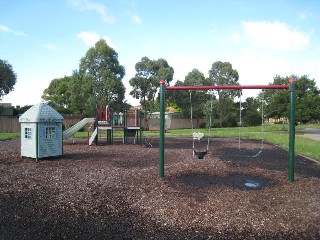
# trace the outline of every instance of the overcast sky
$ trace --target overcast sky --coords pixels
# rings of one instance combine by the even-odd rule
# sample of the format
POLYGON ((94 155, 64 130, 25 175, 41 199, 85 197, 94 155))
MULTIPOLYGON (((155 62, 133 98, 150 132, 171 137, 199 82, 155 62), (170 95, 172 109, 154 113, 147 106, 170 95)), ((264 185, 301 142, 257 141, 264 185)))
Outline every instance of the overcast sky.
MULTIPOLYGON (((14 91, 4 97, 3 102, 9 102, 15 105, 32 105, 40 102, 43 91, 53 79, 71 75, 73 70, 77 69, 81 58, 98 39, 104 38, 110 46, 116 50, 120 64, 126 68, 124 82, 127 92, 126 97, 129 103, 138 104, 128 94, 131 89, 127 81, 135 75, 134 65, 144 56, 154 60, 164 57, 175 71, 173 84, 176 80, 184 80, 185 76, 196 67, 207 77, 212 64, 216 61, 228 61, 239 73, 239 81, 240 85, 267 84, 273 81, 273 77, 277 75, 284 77, 294 74, 299 76, 306 75, 315 80, 320 88, 320 0, 271 0, 267 1, 227 0, 222 1, 210 0, 163 0, 159 1, 147 0, 14 0, 0 0, 0 59, 9 61, 17 75, 17 83, 14 91)), ((253 96, 257 93, 249 89, 244 96, 253 96)))

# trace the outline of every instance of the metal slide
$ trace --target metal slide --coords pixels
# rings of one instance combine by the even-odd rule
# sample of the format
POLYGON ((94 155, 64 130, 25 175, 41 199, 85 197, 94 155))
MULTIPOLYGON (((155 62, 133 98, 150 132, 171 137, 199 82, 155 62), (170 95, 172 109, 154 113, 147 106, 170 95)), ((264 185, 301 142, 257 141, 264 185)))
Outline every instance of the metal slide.
POLYGON ((66 139, 72 136, 87 124, 93 122, 94 120, 94 118, 85 118, 83 119, 68 129, 63 132, 63 139, 66 139))
POLYGON ((98 131, 96 130, 99 128, 95 128, 95 129, 91 136, 89 140, 89 145, 93 145, 92 144, 96 136, 98 131))

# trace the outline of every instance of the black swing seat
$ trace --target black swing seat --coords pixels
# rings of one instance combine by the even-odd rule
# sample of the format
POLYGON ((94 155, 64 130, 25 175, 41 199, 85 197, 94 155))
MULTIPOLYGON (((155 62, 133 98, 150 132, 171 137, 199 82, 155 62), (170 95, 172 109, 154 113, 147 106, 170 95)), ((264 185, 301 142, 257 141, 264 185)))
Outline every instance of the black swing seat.
POLYGON ((195 151, 194 149, 194 156, 198 159, 203 159, 204 157, 207 153, 207 151, 202 152, 204 151, 195 151))

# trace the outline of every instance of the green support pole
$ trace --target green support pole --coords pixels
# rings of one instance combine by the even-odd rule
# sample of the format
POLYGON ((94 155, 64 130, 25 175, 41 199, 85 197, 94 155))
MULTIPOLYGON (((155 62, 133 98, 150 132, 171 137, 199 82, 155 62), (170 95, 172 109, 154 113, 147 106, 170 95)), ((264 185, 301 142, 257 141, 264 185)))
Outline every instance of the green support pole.
POLYGON ((293 77, 289 80, 290 84, 290 110, 289 129, 289 161, 288 176, 288 180, 289 182, 293 182, 294 180, 294 166, 295 138, 295 85, 296 81, 293 77))
POLYGON ((113 120, 114 122, 113 116, 114 118, 112 109, 110 109, 110 123, 109 125, 111 126, 111 130, 109 130, 110 132, 110 145, 113 144, 114 129, 113 120))
POLYGON ((165 80, 161 80, 160 83, 160 129, 159 156, 159 176, 162 180, 164 177, 164 123, 165 117, 164 119, 165 113, 165 91, 166 89, 165 80))
POLYGON ((124 139, 124 144, 127 144, 128 128, 127 130, 127 110, 124 110, 124 125, 123 129, 124 137, 123 135, 124 139))

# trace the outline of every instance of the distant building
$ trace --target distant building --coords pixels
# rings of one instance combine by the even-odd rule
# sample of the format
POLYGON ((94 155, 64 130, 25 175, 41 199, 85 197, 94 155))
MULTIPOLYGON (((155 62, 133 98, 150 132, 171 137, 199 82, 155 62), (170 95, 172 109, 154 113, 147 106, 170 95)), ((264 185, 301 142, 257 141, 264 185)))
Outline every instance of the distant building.
POLYGON ((268 123, 273 124, 286 123, 287 125, 288 121, 289 123, 288 118, 282 117, 280 118, 270 118, 268 119, 268 123))
POLYGON ((136 109, 141 110, 143 109, 143 106, 142 105, 138 105, 133 107, 136 109))
POLYGON ((13 116, 14 112, 14 107, 10 104, 12 103, 0 103, 0 116, 13 116))

